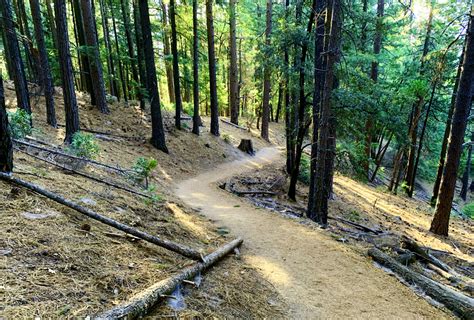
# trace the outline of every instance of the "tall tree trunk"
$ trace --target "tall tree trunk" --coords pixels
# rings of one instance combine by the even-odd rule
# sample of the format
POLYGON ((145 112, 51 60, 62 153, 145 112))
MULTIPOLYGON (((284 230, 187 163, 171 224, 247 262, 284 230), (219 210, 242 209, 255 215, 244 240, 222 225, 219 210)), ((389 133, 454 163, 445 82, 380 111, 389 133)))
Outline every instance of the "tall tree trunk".
MULTIPOLYGON (((128 54, 130 61, 130 65, 132 73, 132 78, 134 82, 134 85, 131 91, 135 92, 137 87, 139 86, 139 79, 137 67, 136 63, 137 63, 134 52, 134 46, 131 32, 132 28, 131 29, 130 19, 129 4, 128 0, 120 0, 122 15, 124 26, 126 38, 127 42, 128 54)), ((138 89, 137 99, 141 101, 141 97, 138 89)))
POLYGON ((305 66, 309 40, 314 20, 317 3, 317 1, 313 0, 312 3, 311 12, 306 31, 306 38, 303 42, 299 64, 299 96, 298 119, 298 125, 295 154, 293 165, 291 173, 291 177, 288 195, 291 200, 296 200, 296 187, 300 170, 300 166, 303 142, 310 123, 306 119, 305 115, 307 106, 305 94, 305 66))
MULTIPOLYGON (((285 46, 284 51, 285 80, 285 95, 284 99, 285 111, 285 125, 286 147, 286 170, 287 174, 291 174, 291 170, 293 166, 293 155, 292 131, 293 127, 291 114, 292 114, 290 102, 290 82, 289 59, 289 53, 288 46, 285 46)), ((285 27, 288 27, 289 11, 290 0, 285 0, 285 27)))
POLYGON ((278 90, 278 97, 276 113, 275 118, 275 122, 278 123, 279 123, 279 120, 281 111, 282 101, 283 87, 281 82, 280 82, 278 90))
POLYGON ((33 21, 36 41, 37 43, 40 62, 39 66, 40 70, 39 75, 40 75, 45 97, 47 116, 47 123, 56 129, 57 125, 55 112, 54 97, 54 90, 50 66, 49 64, 44 35, 39 0, 30 0, 30 5, 33 21))
POLYGON ((59 61, 63 92, 65 111, 66 132, 65 143, 71 143, 74 134, 79 131, 79 117, 74 85, 74 74, 70 51, 68 31, 66 9, 66 4, 65 0, 54 0, 55 17, 57 32, 59 61))
MULTIPOLYGON (((269 131, 270 109, 271 80, 272 69, 271 66, 270 58, 267 54, 265 61, 264 71, 263 92, 262 119, 261 132, 261 137, 265 140, 269 141, 269 131)), ((268 49, 271 46, 272 20, 272 5, 273 0, 267 0, 266 18, 265 44, 268 49)), ((270 52, 269 49, 265 52, 270 52)))
POLYGON ((103 77, 102 64, 100 59, 97 38, 96 25, 91 5, 91 0, 81 0, 81 6, 83 18, 83 24, 85 35, 90 66, 90 71, 91 79, 94 85, 93 86, 94 95, 96 99, 96 104, 100 112, 105 114, 109 113, 106 97, 104 81, 103 77))
MULTIPOLYGON (((378 59, 381 50, 382 42, 383 25, 384 7, 384 0, 378 0, 377 5, 377 12, 376 29, 373 46, 373 50, 374 56, 378 59)), ((368 176, 369 175, 371 152, 371 148, 373 137, 373 129, 374 125, 373 120, 373 116, 370 111, 366 120, 365 129, 366 136, 365 143, 365 154, 364 169, 368 176)), ((378 60, 374 60, 371 65, 371 71, 370 76, 372 81, 375 83, 378 81, 378 60)), ((363 42, 365 42, 366 32, 366 26, 364 24, 363 30, 362 37, 363 42)), ((364 9, 367 13, 367 1, 364 1, 364 9)))
MULTIPOLYGON (((463 174, 462 181, 462 187, 460 192, 460 196, 465 202, 467 198, 467 193, 469 185, 469 181, 471 170, 472 150, 472 145, 470 145, 466 162, 466 166, 463 174)), ((474 131, 471 135, 471 142, 474 142, 474 131)))
POLYGON ((451 97, 450 107, 448 113, 445 130, 442 142, 442 146, 440 154, 440 158, 437 171, 437 174, 433 189, 433 194, 431 198, 431 204, 434 206, 439 193, 439 189, 444 169, 445 162, 449 136, 451 128, 452 120, 456 99, 462 67, 462 63, 464 60, 465 43, 463 49, 458 67, 454 85, 453 90, 451 97))
POLYGON ((122 62, 119 43, 118 39, 117 26, 114 11, 115 13, 115 9, 114 9, 112 0, 109 0, 109 6, 111 10, 112 23, 114 36, 115 48, 115 55, 118 61, 119 73, 120 79, 123 95, 123 97, 126 103, 128 103, 129 93, 128 95, 127 83, 126 78, 124 74, 124 70, 122 62))
POLYGON ((165 61, 165 66, 167 78, 168 94, 169 98, 169 102, 174 104, 176 102, 175 97, 174 81, 172 63, 170 63, 169 57, 172 55, 171 50, 170 40, 168 28, 168 9, 166 5, 163 0, 161 2, 162 12, 163 34, 164 49, 165 61))
POLYGON ((0 31, 2 39, 2 44, 4 49, 4 53, 5 61, 7 67, 8 77, 11 80, 15 79, 14 78, 13 64, 11 60, 11 56, 9 52, 8 47, 7 41, 5 28, 3 23, 0 23, 0 31))
POLYGON ((41 88, 44 89, 41 80, 38 68, 40 64, 39 56, 33 47, 33 39, 30 30, 27 16, 24 1, 22 0, 17 0, 19 17, 17 16, 19 20, 20 25, 20 29, 24 37, 23 41, 26 49, 25 53, 32 72, 32 81, 36 83, 40 84, 41 88))
POLYGON ((91 98, 91 104, 96 106, 96 99, 93 87, 92 82, 90 67, 91 62, 89 57, 85 49, 87 45, 86 43, 83 20, 83 16, 81 10, 81 0, 73 0, 73 13, 75 17, 76 28, 79 44, 78 42, 79 47, 78 52, 81 61, 80 63, 82 67, 83 73, 81 76, 81 83, 85 84, 85 90, 90 94, 91 98))
POLYGON ((6 110, 4 90, 3 81, 2 75, 0 73, 0 171, 3 172, 9 173, 13 171, 13 150, 12 141, 10 135, 8 120, 8 116, 6 110))
POLYGON ((55 50, 57 50, 58 46, 57 36, 57 32, 54 15, 53 10, 51 3, 51 0, 45 0, 45 3, 47 11, 48 28, 49 28, 51 33, 55 50))
POLYGON ((445 167, 441 183, 435 211, 435 215, 431 225, 430 231, 436 234, 447 236, 449 228, 449 221, 455 189, 463 142, 467 124, 467 118, 469 114, 472 100, 474 80, 474 7, 471 7, 469 26, 466 36, 466 45, 462 70, 460 77, 459 86, 456 99, 450 135, 445 167))
MULTIPOLYGON (((417 166, 417 157, 416 159, 417 147, 418 131, 419 121, 421 117, 421 110, 424 103, 424 97, 420 96, 414 106, 414 110, 412 113, 412 118, 410 132, 410 147, 409 151, 406 177, 405 181, 407 186, 406 192, 409 197, 413 196, 415 185, 417 166)), ((434 1, 431 1, 430 13, 428 19, 426 33, 421 60, 420 75, 423 75, 425 72, 425 61, 428 54, 431 38, 433 15, 434 1)))
POLYGON ((216 64, 214 34, 213 11, 212 12, 213 0, 206 0, 206 15, 207 29, 208 51, 209 68, 210 90, 210 98, 211 126, 210 133, 216 136, 219 136, 219 112, 217 92, 216 64))
POLYGON ((110 40, 110 35, 108 21, 107 9, 104 0, 99 0, 100 9, 102 20, 102 27, 104 40, 106 47, 107 61, 108 81, 110 93, 113 96, 117 96, 118 90, 116 78, 115 73, 115 67, 112 55, 112 50, 110 40))
POLYGON ((143 42, 143 38, 141 29, 140 24, 140 19, 138 5, 138 0, 134 0, 133 5, 134 18, 134 22, 136 42, 137 51, 138 67, 140 79, 140 89, 139 87, 140 93, 139 95, 140 99, 140 106, 141 110, 145 110, 145 98, 143 94, 143 87, 146 83, 146 71, 144 61, 143 42))
POLYGON ((331 0, 328 12, 330 19, 328 17, 325 29, 327 47, 326 52, 329 52, 325 69, 326 73, 321 103, 321 107, 319 119, 319 127, 316 167, 316 174, 314 191, 315 195, 314 204, 314 219, 323 226, 327 225, 328 205, 328 200, 330 191, 328 188, 327 175, 332 173, 333 167, 327 165, 328 155, 327 153, 331 143, 329 140, 331 136, 331 96, 334 83, 334 70, 339 50, 339 38, 341 25, 340 20, 340 0, 331 0))
POLYGON ((198 13, 198 5, 197 0, 193 0, 193 101, 194 105, 193 124, 193 133, 199 136, 201 121, 199 111, 199 63, 199 52, 198 13))
POLYGON ((147 74, 147 85, 148 95, 151 106, 152 130, 152 136, 151 141, 152 145, 163 152, 168 153, 166 145, 163 121, 161 111, 161 103, 158 88, 158 84, 156 72, 156 67, 154 58, 153 41, 149 14, 148 1, 146 0, 139 0, 140 18, 143 38, 145 59, 147 74))
POLYGON ((177 44, 176 16, 176 7, 175 0, 170 0, 170 19, 172 39, 171 40, 171 47, 173 59, 173 78, 174 82, 175 104, 175 125, 177 129, 181 129, 181 118, 182 104, 180 84, 179 60, 177 44))
POLYGON ((230 66, 230 78, 229 76, 230 89, 229 87, 230 98, 231 122, 238 125, 239 111, 239 89, 238 76, 237 53, 236 24, 236 4, 237 0, 230 0, 229 3, 230 30, 229 46, 230 66))
POLYGON ((31 110, 27 83, 25 75, 24 66, 20 53, 20 51, 13 20, 12 12, 12 8, 10 0, 0 0, 0 9, 2 13, 4 30, 5 30, 8 50, 12 67, 14 84, 16 93, 18 107, 24 110, 31 115, 31 110))

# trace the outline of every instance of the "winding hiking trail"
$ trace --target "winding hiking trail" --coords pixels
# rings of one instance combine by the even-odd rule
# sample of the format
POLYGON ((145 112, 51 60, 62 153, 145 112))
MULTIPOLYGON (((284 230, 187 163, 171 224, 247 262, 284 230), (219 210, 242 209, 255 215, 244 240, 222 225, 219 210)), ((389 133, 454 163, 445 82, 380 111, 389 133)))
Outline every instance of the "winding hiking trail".
POLYGON ((218 188, 215 182, 251 170, 280 159, 280 151, 276 148, 267 148, 262 150, 254 157, 223 164, 212 170, 178 184, 175 192, 187 205, 201 209, 201 213, 215 221, 217 225, 229 228, 233 234, 244 238, 242 253, 245 262, 260 272, 277 290, 289 306, 288 317, 295 319, 368 319, 414 319, 427 318, 431 319, 450 318, 447 314, 432 306, 394 278, 374 266, 369 259, 359 255, 346 246, 335 241, 323 230, 313 230, 298 223, 262 209, 258 209, 241 199, 218 188))

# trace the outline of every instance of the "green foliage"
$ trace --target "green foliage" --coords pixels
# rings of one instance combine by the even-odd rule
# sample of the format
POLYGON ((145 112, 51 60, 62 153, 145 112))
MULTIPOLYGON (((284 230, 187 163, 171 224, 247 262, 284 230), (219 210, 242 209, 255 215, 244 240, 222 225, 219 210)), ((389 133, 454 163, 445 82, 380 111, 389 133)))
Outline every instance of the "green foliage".
POLYGON ((232 136, 230 134, 224 133, 221 135, 223 139, 225 142, 230 144, 232 141, 232 136))
POLYGON ((298 175, 298 180, 303 183, 307 185, 311 184, 310 183, 310 156, 307 156, 309 155, 303 153, 301 159, 299 177, 298 175))
POLYGON ((148 159, 143 157, 139 157, 136 161, 132 168, 133 172, 133 179, 138 182, 145 182, 145 188, 147 189, 149 188, 148 181, 151 174, 156 167, 157 167, 158 163, 156 159, 150 158, 148 159))
POLYGON ((32 133, 31 121, 31 117, 26 111, 18 108, 15 112, 8 112, 9 123, 12 137, 16 139, 20 139, 32 133))
POLYGON ((76 156, 81 157, 92 159, 96 158, 99 153, 100 153, 100 149, 95 137, 91 134, 80 132, 76 132, 73 136, 72 141, 68 149, 68 152, 76 156))
POLYGON ((463 209, 463 213, 468 216, 472 219, 474 219, 474 203, 470 203, 466 205, 465 205, 463 209))
POLYGON ((152 197, 150 198, 145 199, 145 204, 150 205, 165 201, 164 200, 164 198, 160 195, 156 193, 156 186, 152 185, 149 185, 145 191, 148 196, 152 197))

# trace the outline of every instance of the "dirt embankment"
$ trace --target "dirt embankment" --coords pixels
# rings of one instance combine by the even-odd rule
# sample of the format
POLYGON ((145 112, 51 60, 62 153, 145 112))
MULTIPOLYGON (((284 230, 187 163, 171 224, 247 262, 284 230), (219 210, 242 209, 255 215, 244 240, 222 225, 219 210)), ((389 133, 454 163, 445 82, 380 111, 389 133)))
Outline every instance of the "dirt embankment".
MULTIPOLYGON (((114 306, 154 283, 171 275, 192 262, 172 252, 128 237, 118 231, 91 220, 73 211, 30 192, 0 182, 0 210, 2 214, 0 225, 0 283, 0 316, 9 319, 30 318, 37 316, 48 318, 87 316, 114 306)), ((213 225, 173 196, 171 185, 215 165, 242 156, 232 144, 208 134, 204 126, 201 138, 191 134, 189 130, 177 131, 173 129, 171 116, 166 115, 167 141, 170 151, 168 156, 148 145, 147 138, 150 133, 149 115, 136 107, 119 104, 111 105, 111 115, 102 115, 91 106, 86 95, 78 93, 81 127, 110 133, 106 135, 95 134, 101 150, 98 161, 127 168, 131 167, 138 157, 152 157, 158 160, 158 168, 153 174, 151 181, 161 201, 151 202, 121 190, 115 189, 69 173, 23 153, 15 152, 15 175, 57 193, 97 212, 153 234, 199 249, 210 251, 232 238, 228 235, 219 233, 213 225), (181 214, 169 209, 168 203, 175 204, 181 214)), ((240 314, 282 317, 284 307, 271 285, 254 270, 236 257, 232 256, 203 276, 202 289, 190 290, 186 310, 178 312, 182 316, 236 317, 240 314)), ((38 98, 33 104, 34 138, 61 146, 64 135, 64 128, 53 129, 46 126, 43 98, 38 98)), ((91 166, 68 162, 51 154, 28 148, 27 152, 67 165, 77 166, 83 172, 136 189, 141 189, 126 177, 91 166)), ((233 141, 250 135, 246 132, 221 125, 233 141)), ((10 108, 16 106, 12 83, 7 83, 7 103, 10 108)), ((64 116, 62 101, 57 93, 56 102, 59 123, 63 123, 64 116)), ((177 314, 173 309, 162 309, 162 315, 177 314)))

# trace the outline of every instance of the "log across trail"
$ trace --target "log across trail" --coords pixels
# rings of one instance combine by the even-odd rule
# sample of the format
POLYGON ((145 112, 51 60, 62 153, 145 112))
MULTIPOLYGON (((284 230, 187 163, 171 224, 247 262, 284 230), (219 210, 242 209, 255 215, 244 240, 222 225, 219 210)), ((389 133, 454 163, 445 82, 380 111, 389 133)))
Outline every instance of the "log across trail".
POLYGON ((186 257, 196 260, 202 260, 202 255, 198 251, 178 243, 166 240, 139 230, 97 213, 89 209, 79 205, 54 193, 44 189, 36 185, 20 179, 6 173, 0 172, 0 179, 5 181, 28 189, 68 207, 93 219, 129 234, 146 241, 180 254, 186 257))
POLYGON ((218 182, 261 167, 276 161, 284 161, 277 148, 268 148, 260 151, 253 157, 246 156, 241 160, 227 163, 178 184, 175 193, 190 207, 201 208, 200 213, 215 221, 218 227, 226 227, 231 233, 244 239, 245 245, 241 252, 241 257, 245 264, 255 269, 273 285, 289 306, 287 317, 291 319, 319 319, 323 318, 352 319, 354 315, 366 319, 448 319, 452 316, 432 306, 395 278, 375 267, 370 259, 356 253, 345 245, 335 241, 325 230, 314 230, 300 224, 298 220, 288 219, 265 210, 256 208, 246 200, 219 188, 218 182))
POLYGON ((127 319, 134 319, 145 316, 153 309, 156 304, 163 300, 165 295, 169 294, 180 284, 184 281, 191 279, 199 273, 204 271, 216 263, 242 244, 243 240, 239 238, 228 243, 205 257, 202 262, 198 262, 182 270, 176 275, 163 280, 155 284, 133 297, 127 302, 101 314, 93 319, 100 320, 127 319))

